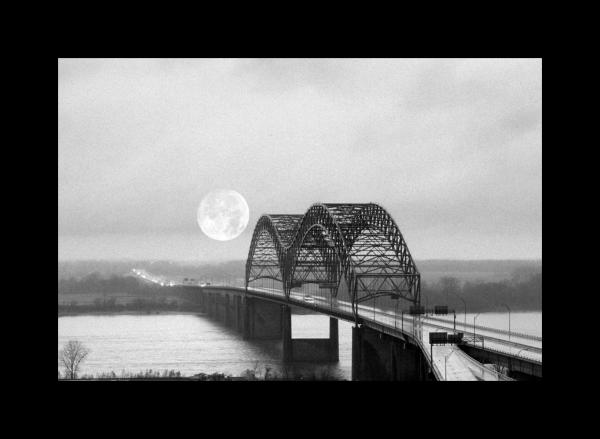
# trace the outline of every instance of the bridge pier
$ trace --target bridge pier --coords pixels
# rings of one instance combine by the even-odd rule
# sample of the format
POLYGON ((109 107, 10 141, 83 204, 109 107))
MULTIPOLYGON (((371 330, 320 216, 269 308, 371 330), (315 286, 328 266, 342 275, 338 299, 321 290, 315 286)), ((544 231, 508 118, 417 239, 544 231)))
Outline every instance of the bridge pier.
POLYGON ((267 301, 246 297, 245 315, 246 319, 244 326, 244 338, 267 340, 279 340, 282 336, 282 314, 280 305, 267 301))
POLYGON ((365 326, 354 326, 352 330, 352 380, 364 381, 373 380, 386 381, 390 380, 397 381, 420 381, 428 379, 427 364, 419 347, 389 335, 381 333, 365 326))
POLYGON ((205 310, 206 314, 210 317, 212 317, 212 302, 211 304, 212 299, 212 295, 209 293, 205 293, 205 310))
POLYGON ((211 296, 211 302, 210 306, 211 310, 210 313, 211 317, 216 318, 218 317, 218 305, 217 303, 218 295, 214 293, 211 293, 210 298, 211 296))
POLYGON ((335 362, 339 361, 339 345, 338 320, 334 318, 330 318, 329 327, 329 337, 324 339, 304 338, 300 338, 296 339, 292 338, 291 307, 282 305, 282 322, 283 328, 282 332, 283 344, 283 362, 335 362))
POLYGON ((220 322, 223 322, 223 316, 224 312, 223 307, 223 300, 224 298, 222 294, 216 294, 215 297, 215 311, 216 309, 215 315, 215 319, 220 322))
POLYGON ((234 298, 235 308, 234 312, 235 324, 235 329, 239 332, 243 332, 243 322, 242 301, 242 297, 238 295, 237 294, 234 298))
POLYGON ((225 294, 227 295, 224 295, 224 320, 226 325, 228 326, 232 326, 232 320, 233 312, 231 308, 232 306, 232 301, 229 294, 225 294))
POLYGON ((200 309, 202 312, 206 312, 206 307, 205 303, 206 295, 204 292, 200 292, 197 296, 198 298, 198 302, 200 309))

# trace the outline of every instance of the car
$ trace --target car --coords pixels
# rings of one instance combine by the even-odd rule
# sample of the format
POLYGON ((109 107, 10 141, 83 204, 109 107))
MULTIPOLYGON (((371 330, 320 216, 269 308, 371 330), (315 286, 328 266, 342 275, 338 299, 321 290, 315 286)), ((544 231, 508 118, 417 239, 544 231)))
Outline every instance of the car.
POLYGON ((303 300, 307 302, 312 302, 310 303, 314 302, 314 301, 313 297, 309 295, 305 295, 303 299, 303 300))

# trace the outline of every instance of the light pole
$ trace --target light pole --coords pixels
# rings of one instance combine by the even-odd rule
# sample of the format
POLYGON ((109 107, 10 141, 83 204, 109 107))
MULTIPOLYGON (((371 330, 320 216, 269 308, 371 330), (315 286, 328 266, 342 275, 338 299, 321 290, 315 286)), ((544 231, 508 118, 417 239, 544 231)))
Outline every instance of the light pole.
POLYGON ((474 316, 473 321, 473 341, 474 345, 476 343, 475 338, 475 323, 476 319, 480 314, 479 312, 478 314, 474 316))
POLYGON ((403 310, 401 310, 401 322, 402 332, 403 330, 403 310))
POLYGON ((453 291, 451 289, 450 291, 463 302, 464 308, 464 328, 466 332, 467 327, 466 316, 466 308, 467 310, 466 302, 463 298, 453 291))
POLYGON ((376 321, 375 308, 376 301, 376 297, 375 296, 373 303, 373 315, 374 321, 376 321))
POLYGON ((509 317, 509 341, 510 343, 511 335, 511 324, 510 315, 511 311, 508 305, 504 304, 501 304, 508 309, 509 317))
POLYGON ((447 366, 446 368, 447 362, 447 358, 449 358, 454 352, 454 350, 452 350, 449 355, 444 356, 445 362, 445 381, 447 381, 447 366))

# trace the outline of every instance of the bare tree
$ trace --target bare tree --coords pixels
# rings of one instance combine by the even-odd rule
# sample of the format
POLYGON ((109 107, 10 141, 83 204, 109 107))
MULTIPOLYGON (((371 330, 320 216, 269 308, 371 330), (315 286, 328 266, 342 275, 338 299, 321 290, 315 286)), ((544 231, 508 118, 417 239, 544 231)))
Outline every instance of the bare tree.
POLYGON ((62 364, 65 369, 65 377, 72 379, 76 379, 80 364, 86 358, 90 351, 80 342, 75 340, 70 340, 60 352, 59 350, 59 363, 62 364))

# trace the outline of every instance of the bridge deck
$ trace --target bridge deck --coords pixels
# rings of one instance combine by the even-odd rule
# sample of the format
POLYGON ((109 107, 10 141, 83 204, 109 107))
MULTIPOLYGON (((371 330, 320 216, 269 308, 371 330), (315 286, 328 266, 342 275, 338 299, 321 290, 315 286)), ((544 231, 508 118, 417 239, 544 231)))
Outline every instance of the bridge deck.
MULTIPOLYGON (((498 380, 509 380, 511 379, 483 365, 466 354, 455 345, 434 346, 432 350, 428 342, 430 332, 442 329, 452 333, 454 322, 439 318, 405 315, 399 316, 390 311, 359 305, 359 323, 403 339, 407 339, 421 347, 437 379, 453 381, 498 380), (429 357, 432 352, 433 360, 429 357)), ((266 288, 248 288, 220 285, 200 286, 171 281, 160 285, 169 286, 183 286, 193 288, 224 290, 232 293, 249 295, 262 299, 313 310, 343 320, 354 322, 355 318, 350 303, 334 299, 329 301, 320 297, 308 297, 304 294, 292 291, 288 300, 281 290, 266 288)), ((511 340, 507 340, 501 330, 476 326, 477 335, 482 336, 486 347, 500 351, 499 346, 507 348, 512 356, 517 349, 525 354, 520 356, 541 362, 541 342, 532 337, 511 336, 511 340)), ((463 326, 456 322, 458 331, 463 326)), ((144 276, 145 280, 159 283, 144 276)))

